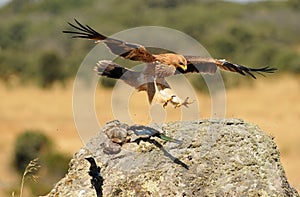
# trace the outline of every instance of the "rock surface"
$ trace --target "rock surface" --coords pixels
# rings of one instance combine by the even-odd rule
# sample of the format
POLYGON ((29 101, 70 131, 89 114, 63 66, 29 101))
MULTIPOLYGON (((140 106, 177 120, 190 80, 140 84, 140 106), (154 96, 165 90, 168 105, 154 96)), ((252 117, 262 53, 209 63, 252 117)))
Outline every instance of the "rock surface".
POLYGON ((111 142, 104 133, 103 129, 82 148, 77 152, 71 161, 69 170, 65 177, 59 181, 47 196, 96 196, 96 192, 91 186, 90 178, 88 174, 89 164, 84 158, 93 156, 101 169, 101 174, 104 179, 103 188, 103 196, 233 196, 300 196, 297 192, 288 182, 283 168, 280 162, 280 152, 271 137, 267 135, 255 125, 236 119, 229 119, 225 120, 205 120, 189 122, 174 122, 152 127, 168 136, 182 141, 181 144, 170 142, 154 137, 139 141, 125 143, 121 145, 120 151, 110 153, 104 150, 111 142))

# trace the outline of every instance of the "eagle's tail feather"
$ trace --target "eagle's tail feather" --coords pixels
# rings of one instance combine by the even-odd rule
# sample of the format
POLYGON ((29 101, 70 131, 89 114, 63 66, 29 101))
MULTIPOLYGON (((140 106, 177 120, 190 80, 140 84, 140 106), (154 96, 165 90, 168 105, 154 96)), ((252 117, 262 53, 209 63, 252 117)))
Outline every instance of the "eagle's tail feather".
POLYGON ((105 60, 101 60, 103 61, 98 61, 95 67, 94 66, 94 71, 96 71, 100 76, 104 76, 115 79, 120 79, 126 72, 131 71, 127 69, 123 67, 122 67, 115 63, 111 61, 105 60))
POLYGON ((117 79, 121 79, 122 80, 129 85, 139 90, 140 91, 145 90, 145 86, 141 72, 134 71, 120 66, 117 64, 111 61, 107 60, 101 60, 100 62, 99 60, 94 68, 94 72, 95 71, 101 76, 105 76, 109 78, 117 79))

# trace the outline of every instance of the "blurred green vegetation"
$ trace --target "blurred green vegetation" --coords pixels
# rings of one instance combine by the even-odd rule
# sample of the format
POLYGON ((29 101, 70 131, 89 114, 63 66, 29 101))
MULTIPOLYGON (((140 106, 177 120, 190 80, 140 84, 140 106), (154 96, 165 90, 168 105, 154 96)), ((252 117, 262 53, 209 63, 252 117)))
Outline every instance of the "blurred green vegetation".
MULTIPOLYGON (((214 58, 225 58, 230 61, 253 67, 270 66, 276 67, 281 71, 300 73, 300 0, 276 1, 266 1, 257 3, 241 4, 219 1, 195 0, 147 0, 143 1, 137 0, 103 0, 99 1, 69 0, 62 1, 54 0, 33 1, 29 0, 13 0, 8 4, 0 9, 0 56, 0 77, 2 81, 9 82, 17 79, 19 83, 34 83, 46 88, 57 82, 61 82, 74 77, 78 68, 85 56, 94 46, 93 42, 85 40, 73 40, 67 35, 63 34, 62 30, 70 29, 67 22, 73 22, 73 18, 77 18, 81 22, 88 25, 105 34, 109 35, 131 27, 153 25, 164 26, 182 31, 190 35, 200 42, 210 53, 214 58)), ((107 86, 112 86, 110 81, 107 86)))
POLYGON ((52 146, 50 139, 39 131, 40 130, 27 130, 22 133, 22 134, 18 136, 15 143, 14 154, 14 162, 13 162, 16 169, 19 173, 23 173, 24 170, 28 163, 35 158, 39 157, 41 152, 47 154, 51 152, 52 146))
POLYGON ((38 196, 49 192, 53 185, 55 183, 64 176, 68 169, 68 164, 71 158, 71 156, 58 152, 54 149, 54 145, 51 139, 49 138, 39 130, 26 130, 17 137, 14 146, 14 157, 13 164, 18 173, 22 176, 23 172, 30 161, 36 158, 39 158, 39 162, 41 167, 36 175, 40 178, 35 183, 34 180, 26 180, 26 185, 29 186, 33 196, 38 196))

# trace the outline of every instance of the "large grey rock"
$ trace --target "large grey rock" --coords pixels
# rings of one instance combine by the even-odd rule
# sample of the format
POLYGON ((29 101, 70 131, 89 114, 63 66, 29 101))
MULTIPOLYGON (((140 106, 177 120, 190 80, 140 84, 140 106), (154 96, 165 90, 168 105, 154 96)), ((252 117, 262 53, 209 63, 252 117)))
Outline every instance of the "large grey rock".
MULTIPOLYGON (((205 120, 189 122, 175 122, 157 126, 155 128, 176 139, 182 140, 182 144, 164 141, 156 137, 143 141, 138 144, 130 141, 123 144, 119 151, 106 151, 112 148, 118 149, 118 145, 112 144, 102 130, 87 143, 85 147, 79 150, 71 161, 69 170, 67 175, 57 183, 48 196, 96 196, 95 190, 91 187, 90 178, 88 174, 89 164, 84 158, 91 156, 95 158, 97 163, 101 168, 101 175, 105 179, 102 187, 104 196, 300 196, 297 192, 288 182, 283 168, 280 162, 280 153, 272 138, 264 133, 258 126, 235 119, 227 120, 205 120)), ((115 129, 119 128, 117 123, 115 129)))

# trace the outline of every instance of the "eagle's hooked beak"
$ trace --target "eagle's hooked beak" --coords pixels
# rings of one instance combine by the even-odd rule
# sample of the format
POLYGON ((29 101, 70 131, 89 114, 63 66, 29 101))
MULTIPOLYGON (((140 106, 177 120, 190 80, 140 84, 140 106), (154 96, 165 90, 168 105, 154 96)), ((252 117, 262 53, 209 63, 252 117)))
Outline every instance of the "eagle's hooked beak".
POLYGON ((180 66, 185 72, 187 69, 187 65, 186 64, 184 65, 180 65, 180 66))

